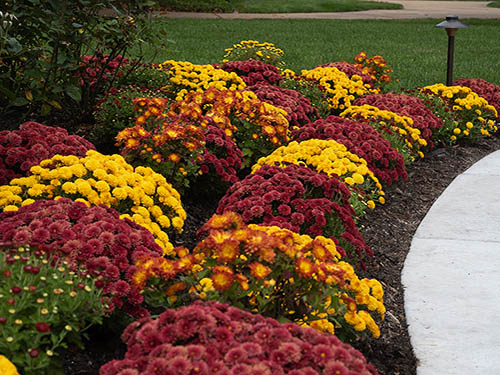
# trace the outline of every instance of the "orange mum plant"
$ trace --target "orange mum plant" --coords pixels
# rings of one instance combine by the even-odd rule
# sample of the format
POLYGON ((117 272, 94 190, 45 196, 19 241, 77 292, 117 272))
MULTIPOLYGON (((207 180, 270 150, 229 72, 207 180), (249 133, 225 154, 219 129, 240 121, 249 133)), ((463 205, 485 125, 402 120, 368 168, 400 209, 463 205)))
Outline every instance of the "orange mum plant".
POLYGON ((224 130, 227 135, 233 138, 243 153, 245 167, 253 164, 258 158, 268 154, 278 147, 288 142, 289 138, 289 124, 285 117, 287 113, 283 110, 262 101, 257 98, 256 94, 250 91, 222 90, 210 88, 201 93, 197 92, 186 95, 184 100, 174 103, 167 114, 169 116, 176 114, 191 120, 199 120, 206 116, 211 117, 215 122, 217 126, 224 130))
POLYGON ((200 230, 200 234, 207 236, 198 243, 191 254, 182 247, 175 249, 183 256, 175 261, 167 261, 169 270, 166 274, 159 265, 154 273, 153 260, 147 260, 138 266, 138 274, 143 284, 151 279, 156 298, 161 294, 157 291, 159 285, 168 297, 167 304, 174 306, 188 302, 193 298, 216 300, 283 321, 290 321, 332 333, 347 339, 369 331, 375 337, 380 337, 380 331, 372 315, 376 312, 380 318, 384 317, 383 291, 379 282, 373 279, 361 279, 356 275, 352 266, 341 260, 333 240, 320 236, 314 238, 276 227, 267 227, 256 225, 245 225, 240 216, 232 212, 228 212, 223 215, 214 215, 200 230), (162 283, 162 275, 167 275, 167 283, 162 283), (144 271, 146 264, 150 264, 149 269, 144 271))

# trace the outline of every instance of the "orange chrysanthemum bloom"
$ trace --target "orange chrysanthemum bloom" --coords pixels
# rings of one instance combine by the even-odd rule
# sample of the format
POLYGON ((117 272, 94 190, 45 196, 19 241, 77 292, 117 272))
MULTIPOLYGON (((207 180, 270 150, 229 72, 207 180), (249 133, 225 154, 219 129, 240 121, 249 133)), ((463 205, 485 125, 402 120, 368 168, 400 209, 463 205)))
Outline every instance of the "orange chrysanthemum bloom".
POLYGON ((270 274, 272 270, 268 267, 259 262, 255 262, 249 265, 251 275, 258 279, 263 279, 268 275, 270 274))
POLYGON ((228 290, 231 286, 233 282, 234 278, 234 274, 232 270, 228 267, 222 266, 217 266, 213 268, 213 273, 211 277, 212 282, 215 289, 219 291, 223 291, 228 290))
POLYGON ((228 240, 221 244, 217 249, 216 253, 219 261, 227 263, 233 261, 239 254, 239 241, 233 240, 228 240))
POLYGON ((307 279, 307 278, 311 278, 315 270, 315 266, 314 265, 309 259, 301 257, 301 258, 297 259, 295 263, 296 265, 296 271, 303 277, 307 279))

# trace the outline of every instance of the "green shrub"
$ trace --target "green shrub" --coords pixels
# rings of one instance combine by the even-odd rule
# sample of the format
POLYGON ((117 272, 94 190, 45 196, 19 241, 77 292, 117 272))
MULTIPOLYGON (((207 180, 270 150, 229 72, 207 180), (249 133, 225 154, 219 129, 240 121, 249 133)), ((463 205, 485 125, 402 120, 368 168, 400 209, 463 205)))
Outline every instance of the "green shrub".
POLYGON ((23 112, 27 113, 40 112, 43 116, 53 109, 64 110, 72 115, 89 113, 98 95, 103 92, 112 85, 119 70, 116 66, 111 69, 109 64, 123 61, 120 57, 125 56, 131 48, 137 49, 138 45, 149 42, 156 47, 161 47, 160 33, 149 30, 151 23, 141 15, 147 7, 152 5, 152 1, 124 0, 119 2, 111 0, 18 0, 6 3, 5 11, 14 16, 10 27, 2 29, 0 43, 1 56, 0 75, 2 86, 0 93, 0 104, 1 108, 24 107, 23 112), (92 70, 93 78, 91 85, 84 79, 88 69, 92 70), (84 55, 95 57, 84 61, 84 55), (89 60, 93 66, 88 66, 89 60))

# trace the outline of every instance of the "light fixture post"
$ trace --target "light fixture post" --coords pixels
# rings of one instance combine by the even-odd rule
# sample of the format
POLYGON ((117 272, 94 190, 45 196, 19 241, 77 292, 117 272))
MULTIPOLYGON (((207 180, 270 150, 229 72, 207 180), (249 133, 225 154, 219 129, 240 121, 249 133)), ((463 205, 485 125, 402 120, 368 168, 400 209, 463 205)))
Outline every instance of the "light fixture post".
POLYGON ((446 31, 448 36, 448 49, 447 68, 446 85, 451 86, 453 81, 453 77, 454 43, 454 38, 459 28, 467 28, 468 26, 459 21, 457 16, 451 15, 446 17, 446 20, 434 26, 442 29, 443 27, 446 31))

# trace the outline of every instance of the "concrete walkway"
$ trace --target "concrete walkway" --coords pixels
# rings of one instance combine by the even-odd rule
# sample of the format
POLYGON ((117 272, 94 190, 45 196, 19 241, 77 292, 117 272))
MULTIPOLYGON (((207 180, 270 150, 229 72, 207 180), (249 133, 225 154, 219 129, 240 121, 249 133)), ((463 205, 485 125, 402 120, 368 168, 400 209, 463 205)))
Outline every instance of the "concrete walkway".
POLYGON ((500 375, 500 325, 499 321, 500 287, 500 151, 496 151, 478 162, 454 180, 432 206, 415 233, 402 273, 402 282, 405 288, 405 307, 411 342, 419 362, 417 375, 500 375))
POLYGON ((238 13, 199 13, 177 12, 160 12, 161 16, 169 18, 188 18, 211 19, 322 19, 404 19, 427 18, 444 18, 448 15, 455 15, 461 18, 487 18, 500 19, 500 8, 495 8, 487 7, 488 1, 440 1, 384 0, 387 2, 400 3, 405 8, 398 10, 374 10, 350 12, 310 13, 284 13, 262 14, 238 13))

